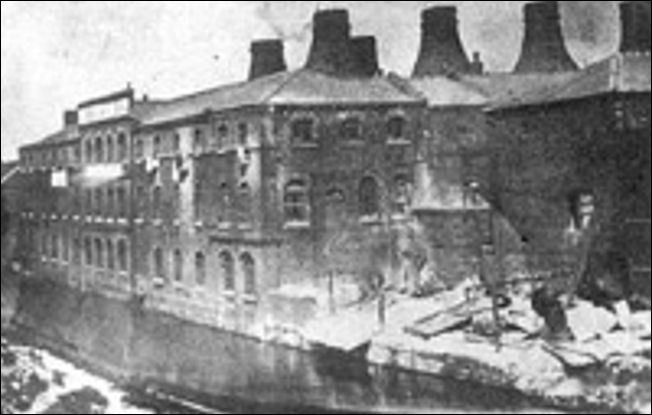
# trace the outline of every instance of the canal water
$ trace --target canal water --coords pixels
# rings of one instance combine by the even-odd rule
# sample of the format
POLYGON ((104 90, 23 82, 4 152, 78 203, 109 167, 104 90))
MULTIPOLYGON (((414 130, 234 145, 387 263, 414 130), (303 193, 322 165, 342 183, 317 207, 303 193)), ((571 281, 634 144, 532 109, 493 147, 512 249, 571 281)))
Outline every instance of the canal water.
MULTIPOLYGON (((152 414, 156 415, 177 414, 217 414, 226 413, 210 408, 206 408, 166 396, 145 396, 121 390, 106 380, 93 375, 45 351, 11 343, 2 337, 2 414, 152 414)), ((484 412, 480 407, 468 412, 452 408, 448 410, 444 407, 432 412, 437 414, 448 413, 462 414, 467 413, 489 414, 506 413, 503 411, 484 412)), ((533 410, 518 413, 542 413, 542 410, 533 410)), ((259 413, 270 413, 263 410, 259 413)))

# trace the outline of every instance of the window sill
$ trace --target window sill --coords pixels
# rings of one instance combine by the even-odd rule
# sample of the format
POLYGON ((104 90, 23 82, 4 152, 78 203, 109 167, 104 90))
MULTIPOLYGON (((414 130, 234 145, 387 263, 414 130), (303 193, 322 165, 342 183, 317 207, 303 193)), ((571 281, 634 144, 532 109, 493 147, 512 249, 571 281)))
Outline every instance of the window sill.
POLYGON ((152 281, 152 286, 156 289, 161 289, 165 287, 166 285, 166 284, 165 280, 159 277, 155 277, 152 281))
POLYGON ((308 221, 296 221, 294 222, 286 222, 284 226, 284 230, 301 230, 310 229, 312 224, 308 221))
POLYGON ((253 230, 253 225, 249 223, 241 223, 237 225, 238 230, 245 231, 249 231, 253 230))
POLYGON ((151 221, 152 225, 156 227, 161 227, 163 224, 163 220, 159 219, 155 219, 151 221))
POLYGON ((393 139, 389 139, 386 143, 390 146, 411 146, 412 144, 413 143, 409 140, 405 139, 400 139, 397 138, 393 139))
POLYGON ((217 224, 217 229, 221 231, 227 231, 231 229, 232 228, 232 224, 229 222, 221 222, 217 224))
POLYGON ((315 149, 319 148, 319 144, 315 143, 293 143, 295 144, 291 144, 291 148, 294 149, 315 149))
POLYGON ((225 291, 223 294, 224 299, 230 302, 235 302, 237 298, 237 293, 234 291, 225 291))
POLYGON ((377 214, 375 215, 370 215, 362 216, 359 220, 360 223, 366 225, 374 225, 381 224, 382 222, 381 216, 377 214))
POLYGON ((349 141, 344 141, 342 144, 342 146, 347 147, 355 147, 357 148, 364 147, 366 143, 365 142, 364 140, 347 140, 349 141))
POLYGON ((260 301, 258 295, 250 294, 246 294, 244 295, 243 296, 243 302, 247 305, 258 305, 259 301, 260 301))

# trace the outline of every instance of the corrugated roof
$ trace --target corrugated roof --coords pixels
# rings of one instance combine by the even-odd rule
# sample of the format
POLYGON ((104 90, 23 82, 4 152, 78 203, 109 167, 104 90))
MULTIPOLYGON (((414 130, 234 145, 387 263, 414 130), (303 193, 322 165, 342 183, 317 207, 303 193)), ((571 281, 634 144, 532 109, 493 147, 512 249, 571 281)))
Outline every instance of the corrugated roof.
POLYGON ((427 100, 429 106, 434 107, 457 106, 483 106, 489 103, 489 98, 480 88, 442 76, 436 77, 414 79, 410 81, 411 85, 427 100))
POLYGON ((302 69, 292 72, 283 72, 241 83, 224 86, 172 100, 156 109, 142 119, 143 125, 156 125, 192 117, 209 110, 218 112, 238 108, 262 105, 295 105, 310 106, 331 105, 401 104, 418 103, 421 99, 408 93, 386 77, 344 79, 331 77, 311 70, 302 69))
POLYGON ((519 99, 509 102, 499 103, 496 108, 505 108, 534 105, 575 100, 585 98, 613 93, 649 93, 651 89, 651 62, 650 53, 618 53, 604 60, 591 65, 579 72, 563 83, 558 83, 533 89, 522 95, 519 99))

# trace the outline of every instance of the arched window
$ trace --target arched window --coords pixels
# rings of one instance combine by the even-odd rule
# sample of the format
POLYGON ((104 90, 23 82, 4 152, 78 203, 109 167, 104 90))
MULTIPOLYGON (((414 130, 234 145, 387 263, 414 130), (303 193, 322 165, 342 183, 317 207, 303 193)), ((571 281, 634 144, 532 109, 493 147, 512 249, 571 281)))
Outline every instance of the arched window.
POLYGON ((195 276, 197 285, 205 285, 206 281, 206 260, 205 256, 202 252, 198 252, 195 256, 195 276))
POLYGON ((235 267, 235 262, 232 255, 229 252, 225 251, 219 254, 220 266, 224 283, 224 290, 228 292, 236 292, 235 267))
POLYGON ((359 188, 359 195, 360 211, 363 216, 370 216, 380 214, 380 199, 378 183, 373 177, 365 177, 361 182, 359 188))
POLYGON ((104 193, 103 189, 96 189, 95 194, 95 206, 94 211, 96 216, 100 216, 102 215, 102 211, 104 207, 104 193))
POLYGON ((181 150, 181 138, 179 134, 178 133, 174 133, 173 136, 173 141, 172 146, 173 144, 173 150, 175 153, 179 153, 181 150))
POLYGON ((344 120, 341 125, 341 134, 342 138, 346 141, 358 141, 362 140, 362 123, 358 118, 352 117, 344 120))
POLYGON ((95 142, 95 162, 98 163, 103 163, 104 161, 105 156, 104 147, 103 141, 101 137, 98 137, 95 142))
POLYGON ((195 151, 200 152, 204 151, 205 147, 204 133, 202 129, 197 127, 194 131, 193 140, 193 144, 195 151))
POLYGON ((247 146, 248 142, 249 128, 247 123, 241 123, 239 124, 238 125, 238 137, 239 145, 242 146, 247 146))
POLYGON ((118 216, 121 218, 126 218, 128 210, 127 201, 127 192, 125 188, 119 187, 117 190, 117 204, 118 216))
POLYGON ((144 157, 144 143, 142 139, 143 138, 138 138, 135 142, 135 150, 134 148, 135 153, 135 157, 140 158, 144 157))
POLYGON ((284 212, 286 222, 305 223, 310 221, 310 209, 309 190, 305 180, 292 180, 286 186, 284 192, 284 212))
POLYGON ((121 272, 128 272, 129 268, 128 259, 128 250, 126 241, 120 240, 118 243, 118 267, 121 272))
POLYGON ((106 141, 106 161, 110 163, 114 161, 115 151, 114 141, 112 136, 108 135, 106 141))
POLYGON ((313 119, 307 118, 303 118, 293 121, 291 128, 291 140, 293 144, 297 145, 306 144, 310 144, 315 143, 316 139, 315 134, 315 123, 313 119))
POLYGON ((245 252, 240 258, 240 263, 244 279, 244 294, 253 296, 257 295, 257 281, 255 261, 251 255, 245 252))
POLYGON ((85 262, 86 266, 93 266, 94 263, 93 258, 93 244, 91 239, 89 238, 85 238, 84 242, 85 258, 85 262))
POLYGON ((112 240, 108 239, 106 243, 107 257, 107 269, 111 271, 115 271, 115 252, 113 242, 112 240))
POLYGON ((394 116, 388 120, 387 125, 387 135, 390 140, 401 140, 405 139, 405 132, 406 122, 404 118, 400 116, 394 116))
POLYGON ((184 268, 184 260, 182 252, 179 250, 175 250, 174 255, 174 278, 175 282, 182 282, 183 280, 184 268))
POLYGON ((86 142, 85 153, 85 158, 86 163, 92 163, 94 154, 93 144, 91 140, 90 140, 86 142))
POLYGON ((104 246, 102 240, 98 238, 98 239, 95 240, 95 247, 96 263, 96 267, 99 268, 103 268, 104 266, 104 246))
POLYGON ((115 191, 112 187, 107 190, 107 207, 106 212, 108 217, 114 217, 116 212, 115 207, 115 191))
POLYGON ((222 149, 226 146, 228 145, 229 137, 229 127, 225 124, 220 124, 217 130, 217 145, 218 149, 222 149))
MULTIPOLYGON (((126 134, 122 133, 118 134, 117 147, 117 161, 121 162, 125 161, 128 157, 128 146, 126 134)), ((140 145, 142 145, 142 141, 140 141, 140 145)), ((139 152, 139 156, 143 155, 139 152)))
POLYGON ((59 239, 57 235, 52 235, 51 240, 51 258, 57 260, 55 259, 59 259, 59 239))
POLYGON ((166 270, 163 250, 160 248, 155 248, 153 256, 154 267, 155 273, 155 277, 163 280, 167 280, 167 274, 166 270))
POLYGON ((252 200, 251 189, 247 183, 242 183, 239 188, 238 192, 239 202, 240 208, 239 209, 240 223, 249 223, 252 218, 252 200))

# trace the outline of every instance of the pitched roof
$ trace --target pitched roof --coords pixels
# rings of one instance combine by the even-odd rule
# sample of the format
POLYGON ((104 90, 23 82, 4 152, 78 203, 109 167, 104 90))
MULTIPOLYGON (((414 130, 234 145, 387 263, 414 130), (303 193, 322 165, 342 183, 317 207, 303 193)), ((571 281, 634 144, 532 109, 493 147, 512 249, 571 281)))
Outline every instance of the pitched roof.
POLYGON ((333 105, 405 104, 422 102, 422 99, 407 92, 388 77, 340 79, 305 69, 291 72, 283 72, 256 79, 252 81, 227 85, 169 101, 165 104, 161 105, 142 119, 142 125, 156 125, 192 117, 207 111, 224 111, 239 108, 264 105, 293 105, 310 106, 333 105))
POLYGON ((524 94, 518 99, 511 102, 500 103, 496 108, 505 108, 545 104, 568 101, 614 93, 649 93, 651 89, 651 54, 647 53, 618 53, 604 60, 589 66, 583 70, 576 73, 569 79, 564 82, 533 89, 524 94))
POLYGON ((11 163, 2 163, 1 168, 1 181, 3 185, 15 172, 17 172, 18 167, 18 163, 17 162, 13 162, 11 163))
POLYGON ((488 95, 478 87, 443 76, 414 79, 410 80, 411 85, 427 100, 429 106, 434 107, 457 106, 485 106, 489 101, 488 95))

